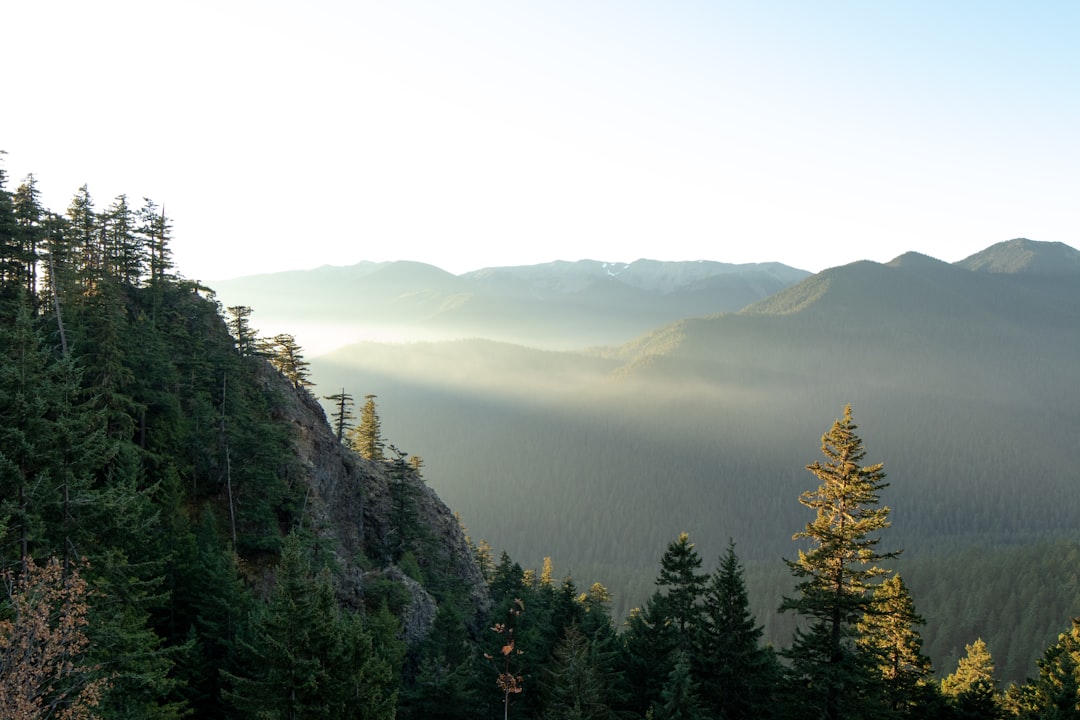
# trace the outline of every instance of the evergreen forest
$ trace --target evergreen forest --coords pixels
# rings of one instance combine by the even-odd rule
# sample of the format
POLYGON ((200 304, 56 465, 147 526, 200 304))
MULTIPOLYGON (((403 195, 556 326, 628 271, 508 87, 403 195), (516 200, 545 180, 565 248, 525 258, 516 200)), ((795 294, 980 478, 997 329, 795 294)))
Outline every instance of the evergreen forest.
MULTIPOLYGON (((924 616, 938 603, 962 625, 967 610, 953 592, 915 592, 927 563, 904 566, 898 532, 904 509, 889 505, 889 468, 877 460, 875 423, 863 421, 858 403, 819 409, 834 422, 802 428, 806 452, 793 469, 800 489, 775 501, 792 520, 771 568, 788 579, 763 613, 737 534, 713 557, 703 557, 689 533, 677 530, 655 548, 651 587, 639 606, 621 613, 603 577, 577 577, 556 567, 544 546, 529 551, 545 559, 527 564, 471 535, 424 481, 433 466, 423 447, 405 448, 381 413, 378 393, 342 383, 316 388, 302 346, 289 333, 260 334, 251 306, 219 303, 213 289, 181 276, 171 259, 172 224, 158 203, 121 196, 103 204, 83 185, 63 211, 44 208, 32 175, 13 188, 0 170, 0 718, 533 718, 541 720, 611 718, 1080 718, 1079 547, 1067 541, 963 557, 949 570, 974 586, 1010 575, 1032 593, 1049 583, 1073 603, 1051 606, 1053 631, 1022 678, 1002 676, 999 658, 979 634, 966 639, 963 653, 941 668, 931 664, 924 616), (790 629, 766 639, 766 623, 790 629)), ((1016 634, 1042 632, 1008 609, 996 617, 1016 634)), ((1011 595, 1017 613, 1031 603, 1011 595)))

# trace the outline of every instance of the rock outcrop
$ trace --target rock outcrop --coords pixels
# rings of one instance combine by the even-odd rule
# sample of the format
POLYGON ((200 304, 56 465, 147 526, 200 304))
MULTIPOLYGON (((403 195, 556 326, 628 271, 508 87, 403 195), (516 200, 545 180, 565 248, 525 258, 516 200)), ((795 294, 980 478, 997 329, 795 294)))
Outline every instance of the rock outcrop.
MULTIPOLYGON (((339 442, 328 422, 324 410, 312 394, 305 389, 297 389, 266 364, 262 381, 282 398, 274 410, 279 420, 289 423, 294 440, 295 455, 306 490, 306 515, 314 525, 310 530, 328 540, 342 573, 338 575, 338 595, 343 604, 359 607, 363 605, 365 578, 370 575, 400 583, 408 593, 409 604, 401 613, 404 640, 411 646, 423 640, 432 625, 438 605, 429 591, 400 569, 387 564, 388 558, 380 557, 392 529, 391 479, 389 463, 364 460, 339 442), (375 572, 364 570, 371 563, 384 566, 375 572)), ((491 606, 486 583, 463 531, 453 513, 414 471, 404 475, 415 507, 415 521, 425 537, 424 550, 416 558, 418 564, 450 575, 463 589, 477 619, 491 606)))

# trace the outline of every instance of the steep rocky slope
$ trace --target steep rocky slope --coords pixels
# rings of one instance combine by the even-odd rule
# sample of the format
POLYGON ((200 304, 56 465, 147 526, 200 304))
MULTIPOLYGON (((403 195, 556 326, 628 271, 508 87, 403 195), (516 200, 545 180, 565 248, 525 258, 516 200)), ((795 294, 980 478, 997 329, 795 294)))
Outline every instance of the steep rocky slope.
MULTIPOLYGON (((268 365, 263 366, 261 381, 282 398, 275 410, 276 418, 290 425, 305 488, 307 517, 314 523, 313 531, 327 541, 342 571, 338 579, 338 595, 344 604, 362 606, 367 582, 375 578, 397 582, 406 587, 411 600, 402 618, 404 636, 409 645, 422 640, 434 619, 437 603, 431 592, 393 564, 379 569, 365 569, 375 557, 391 532, 391 480, 387 463, 365 460, 338 442, 317 399, 306 389, 296 389, 268 365)), ((467 604, 477 619, 486 612, 490 604, 486 584, 464 532, 453 513, 417 474, 411 473, 404 479, 411 487, 417 521, 427 541, 417 561, 424 569, 432 569, 464 588, 467 604)))

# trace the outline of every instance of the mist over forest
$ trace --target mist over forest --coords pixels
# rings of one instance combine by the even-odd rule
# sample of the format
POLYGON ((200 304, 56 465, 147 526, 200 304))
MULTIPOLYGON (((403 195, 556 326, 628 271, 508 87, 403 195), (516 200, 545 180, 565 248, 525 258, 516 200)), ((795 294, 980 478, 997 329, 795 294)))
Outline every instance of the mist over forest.
MULTIPOLYGON (((731 538, 747 564, 755 609, 773 641, 782 645, 793 623, 775 615, 776 601, 791 581, 782 561, 797 552, 791 537, 808 519, 797 499, 813 479, 803 467, 817 457, 820 435, 850 402, 866 439, 869 461, 884 463, 890 485, 882 494, 893 515, 882 544, 905 551, 894 565, 905 572, 916 595, 936 593, 943 601, 928 613, 928 646, 937 665, 955 662, 975 632, 996 648, 1015 641, 1000 625, 999 608, 1015 605, 1016 585, 987 581, 972 589, 963 570, 978 566, 994 579, 1008 557, 1072 555, 1080 518, 1075 468, 1079 466, 1080 253, 1061 244, 1014 240, 952 265, 912 252, 886 264, 860 262, 810 275, 778 265, 749 267, 754 283, 734 271, 686 280, 686 264, 668 264, 665 281, 622 283, 600 263, 491 270, 514 282, 480 286, 420 264, 375 264, 242 279, 218 290, 228 303, 241 296, 255 309, 253 322, 278 322, 283 297, 304 299, 282 317, 364 315, 363 306, 400 308, 402 338, 440 330, 456 339, 389 343, 359 341, 311 358, 312 377, 321 390, 376 395, 385 436, 397 446, 424 458, 427 482, 458 512, 471 534, 535 568, 545 556, 582 583, 600 580, 613 591, 616 616, 623 616, 653 593, 658 547, 685 530, 711 564, 731 538), (758 296, 726 304, 733 283, 745 289, 757 282, 758 296), (957 593, 969 596, 962 621, 948 606, 957 593), (639 333, 642 322, 667 312, 671 318, 639 333), (332 285, 339 278, 363 271, 350 285, 332 285), (772 268, 773 285, 761 285, 763 267, 772 268), (670 316, 690 307, 697 315, 670 316)), ((1076 596, 1043 582, 1030 648, 998 659, 1007 677, 1024 677, 1038 649, 1058 631, 1050 613, 1079 611, 1076 596)))

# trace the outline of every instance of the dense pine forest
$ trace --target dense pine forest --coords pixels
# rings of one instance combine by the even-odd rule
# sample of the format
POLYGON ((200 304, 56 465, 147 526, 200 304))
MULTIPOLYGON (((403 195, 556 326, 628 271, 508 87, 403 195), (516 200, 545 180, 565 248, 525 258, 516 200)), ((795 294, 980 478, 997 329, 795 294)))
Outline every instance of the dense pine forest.
MULTIPOLYGON (((934 668, 926 657, 922 613, 939 596, 913 594, 897 570, 901 549, 890 542, 892 511, 881 499, 889 469, 874 461, 874 427, 856 425, 859 407, 823 408, 832 426, 807 428, 804 491, 782 500, 803 511, 789 553, 775 564, 792 582, 773 607, 795 629, 782 644, 763 642, 765 618, 754 614, 737 536, 713 564, 683 532, 658 549, 654 591, 642 606, 618 618, 603 579, 562 576, 549 560, 530 570, 467 532, 424 483, 423 448, 400 449, 383 430, 376 396, 313 387, 302 349, 289 334, 260 337, 249 307, 217 303, 213 290, 179 275, 170 258, 171 222, 156 203, 119 197, 101 206, 83 186, 62 213, 43 207, 32 176, 11 190, 0 167, 0 568, 0 716, 16 718, 830 718, 1080 718, 1080 622, 1062 614, 1058 639, 1045 647, 1030 678, 1004 684, 984 640, 974 635, 955 666, 934 668)), ((1063 545, 1027 583, 1061 583, 1078 595, 1075 547, 1063 545)), ((1040 558, 1016 557, 1014 566, 1037 572, 1040 558)), ((973 557, 968 569, 993 567, 973 557)), ((970 573, 969 582, 996 582, 970 573)))

